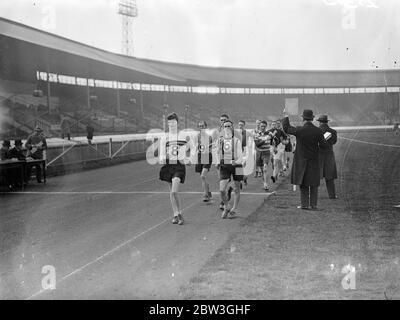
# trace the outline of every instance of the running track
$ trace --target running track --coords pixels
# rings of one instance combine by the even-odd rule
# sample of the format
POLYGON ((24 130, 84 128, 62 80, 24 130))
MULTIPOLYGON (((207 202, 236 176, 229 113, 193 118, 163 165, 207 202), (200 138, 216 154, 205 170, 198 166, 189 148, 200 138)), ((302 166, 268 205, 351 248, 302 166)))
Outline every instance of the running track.
MULTIPOLYGON (((179 299, 178 289, 192 277, 239 226, 240 221, 260 206, 269 195, 262 191, 260 179, 249 178, 249 186, 244 189, 240 205, 240 214, 236 219, 222 220, 218 209, 219 195, 214 193, 214 203, 206 204, 201 201, 201 185, 199 176, 194 174, 194 166, 188 167, 186 181, 182 189, 181 202, 186 222, 182 227, 170 223, 172 217, 167 185, 158 180, 158 167, 148 165, 144 160, 47 179, 47 185, 38 185, 32 182, 26 193, 1 194, 0 231, 0 299, 179 299), (56 273, 56 290, 42 290, 42 268, 46 265, 54 266, 56 273)), ((216 168, 212 168, 209 178, 213 192, 218 190, 216 168)))

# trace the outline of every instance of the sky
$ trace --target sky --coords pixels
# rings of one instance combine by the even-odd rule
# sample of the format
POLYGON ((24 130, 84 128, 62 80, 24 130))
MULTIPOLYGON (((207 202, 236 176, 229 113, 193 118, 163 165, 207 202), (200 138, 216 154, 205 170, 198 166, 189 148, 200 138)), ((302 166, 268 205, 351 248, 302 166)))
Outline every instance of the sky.
MULTIPOLYGON (((215 67, 231 67, 261 69, 335 70, 352 69, 387 69, 400 68, 400 0, 137 0, 138 14, 133 23, 134 57, 215 67)), ((121 20, 117 13, 117 0, 0 0, 0 16, 71 39, 112 52, 120 53, 122 40, 121 20)))

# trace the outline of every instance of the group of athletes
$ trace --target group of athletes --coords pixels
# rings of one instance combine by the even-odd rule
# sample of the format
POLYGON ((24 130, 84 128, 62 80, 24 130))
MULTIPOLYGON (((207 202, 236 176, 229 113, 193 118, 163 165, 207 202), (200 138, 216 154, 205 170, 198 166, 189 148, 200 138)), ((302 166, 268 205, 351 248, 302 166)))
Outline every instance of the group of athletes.
POLYGON ((207 177, 212 165, 217 166, 219 177, 219 188, 221 200, 220 207, 223 219, 235 217, 238 212, 238 206, 240 198, 240 190, 247 185, 247 176, 255 171, 254 178, 259 177, 263 179, 263 190, 267 191, 271 188, 268 183, 270 178, 274 184, 288 167, 294 146, 287 134, 283 131, 279 120, 272 122, 269 129, 266 120, 256 120, 256 127, 252 130, 245 130, 246 123, 243 119, 238 122, 238 128, 234 129, 234 124, 226 114, 220 115, 220 124, 218 129, 208 130, 206 121, 199 121, 198 130, 193 135, 184 137, 178 133, 178 117, 176 113, 172 113, 167 116, 168 133, 161 139, 159 157, 162 164, 159 175, 160 180, 168 182, 170 186, 170 197, 173 213, 172 223, 180 225, 185 224, 179 201, 179 186, 184 183, 186 174, 186 166, 195 163, 195 172, 200 174, 203 193, 203 202, 209 202, 213 199, 207 177), (268 176, 268 168, 270 161, 272 166, 272 173, 268 176), (229 204, 233 193, 233 203, 231 208, 229 204), (247 165, 255 162, 255 166, 247 165), (188 161, 187 154, 191 155, 188 161))

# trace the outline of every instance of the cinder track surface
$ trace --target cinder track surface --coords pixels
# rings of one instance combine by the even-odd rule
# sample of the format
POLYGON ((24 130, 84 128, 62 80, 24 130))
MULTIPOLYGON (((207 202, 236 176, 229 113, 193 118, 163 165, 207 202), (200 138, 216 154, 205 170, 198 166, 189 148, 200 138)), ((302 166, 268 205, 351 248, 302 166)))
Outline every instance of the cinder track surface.
MULTIPOLYGON (((179 287, 185 284, 204 264, 238 227, 239 222, 256 209, 268 195, 262 191, 260 179, 249 179, 249 186, 245 188, 241 199, 240 214, 236 219, 222 220, 218 208, 220 196, 216 193, 212 204, 202 203, 200 176, 194 173, 194 166, 187 167, 186 181, 182 188, 181 205, 184 209, 185 225, 181 226, 171 224, 172 215, 167 184, 158 180, 159 166, 149 166, 144 160, 62 176, 49 178, 46 185, 31 184, 24 193, 1 194, 0 229, 0 299, 180 299, 179 287), (47 265, 54 266, 56 273, 56 290, 43 290, 42 285, 42 267, 47 265)), ((217 171, 214 166, 209 175, 212 191, 218 191, 217 171)))

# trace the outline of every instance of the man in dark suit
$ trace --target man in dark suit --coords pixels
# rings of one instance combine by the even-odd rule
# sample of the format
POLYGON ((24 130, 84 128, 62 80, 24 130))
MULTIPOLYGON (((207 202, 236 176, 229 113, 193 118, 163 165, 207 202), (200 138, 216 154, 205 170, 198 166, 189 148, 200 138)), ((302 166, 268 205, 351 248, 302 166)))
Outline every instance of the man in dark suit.
POLYGON ((22 142, 20 139, 16 139, 14 142, 14 146, 11 150, 10 148, 10 158, 12 158, 20 160, 25 160, 26 158, 23 152, 22 147, 22 142))
POLYGON ((94 133, 94 129, 90 123, 90 121, 88 121, 87 124, 86 128, 87 134, 88 144, 92 144, 93 135, 94 133))
POLYGON ((0 160, 6 160, 10 159, 10 148, 11 144, 9 140, 4 140, 0 149, 0 160))
MULTIPOLYGON (((43 159, 43 151, 47 149, 47 144, 46 139, 40 126, 36 126, 33 133, 29 135, 25 144, 26 149, 28 150, 28 154, 30 158, 37 159, 43 159)), ((42 183, 41 177, 42 175, 41 165, 35 165, 36 169, 36 178, 38 183, 42 183)), ((27 176, 29 181, 31 174, 31 166, 27 166, 27 176)))
POLYGON ((301 206, 297 208, 317 210, 318 188, 320 181, 319 154, 319 149, 327 146, 321 129, 315 126, 311 121, 314 119, 313 110, 304 110, 302 116, 304 124, 303 126, 293 127, 290 124, 287 114, 282 121, 283 128, 286 133, 296 136, 297 144, 292 165, 291 178, 291 183, 295 185, 300 185, 301 201, 301 206))
POLYGON ((325 178, 326 185, 328 193, 330 199, 337 199, 337 195, 336 195, 334 179, 337 179, 337 171, 334 152, 333 151, 333 146, 337 141, 337 131, 329 127, 328 122, 328 115, 322 115, 317 119, 320 123, 319 127, 322 131, 324 135, 327 131, 331 134, 329 138, 326 138, 327 142, 327 146, 325 149, 321 149, 319 154, 320 166, 320 177, 321 179, 325 178))
MULTIPOLYGON (((25 155, 22 148, 22 142, 19 138, 14 141, 14 147, 10 150, 9 154, 11 159, 16 159, 20 161, 25 161, 26 159, 25 155)), ((20 177, 20 173, 19 169, 13 169, 11 183, 12 187, 16 188, 20 188, 22 183, 26 183, 27 181, 27 176, 25 171, 22 182, 19 178, 20 177)))

